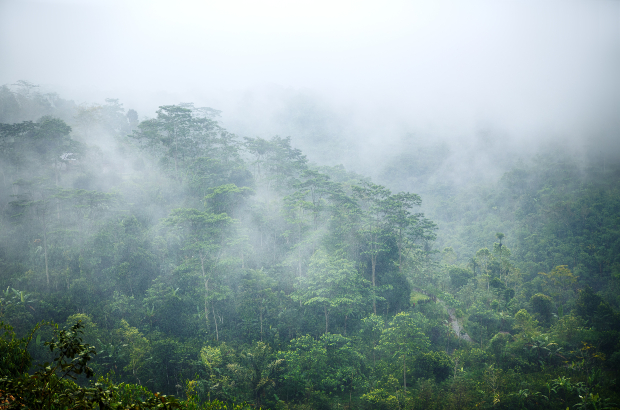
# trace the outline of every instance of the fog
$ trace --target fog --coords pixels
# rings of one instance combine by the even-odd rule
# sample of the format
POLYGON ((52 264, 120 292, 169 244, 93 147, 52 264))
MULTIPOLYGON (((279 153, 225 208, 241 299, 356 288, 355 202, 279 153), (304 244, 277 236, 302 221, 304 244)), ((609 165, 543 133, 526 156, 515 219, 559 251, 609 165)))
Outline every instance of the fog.
MULTIPOLYGON (((89 400, 143 408, 183 400, 179 408, 391 409, 396 408, 534 408, 544 397, 551 408, 605 406, 620 400, 620 177, 620 1, 450 1, 255 0, 0 0, 0 328, 1 393, 28 408, 31 400, 89 400), (71 326, 69 333, 47 326, 55 323, 71 326), (52 382, 73 374, 76 383, 52 382), (99 384, 85 384, 94 371, 99 384)), ((74 402, 53 407, 75 408, 74 402)))
POLYGON ((101 102, 105 98, 119 98, 126 108, 136 108, 141 119, 152 116, 159 105, 189 102, 222 110, 221 124, 239 136, 289 136, 315 163, 342 164, 359 172, 380 178, 386 163, 407 148, 450 144, 448 158, 462 160, 462 166, 452 160, 451 177, 463 177, 462 169, 496 170, 523 156, 528 156, 546 144, 559 144, 578 153, 595 140, 599 151, 614 152, 617 139, 620 126, 620 2, 471 2, 456 4, 449 2, 393 2, 379 7, 376 2, 328 1, 234 1, 224 2, 104 1, 51 0, 45 1, 3 1, 0 5, 0 85, 24 79, 79 102, 101 102), (488 151, 504 155, 481 155, 488 151))

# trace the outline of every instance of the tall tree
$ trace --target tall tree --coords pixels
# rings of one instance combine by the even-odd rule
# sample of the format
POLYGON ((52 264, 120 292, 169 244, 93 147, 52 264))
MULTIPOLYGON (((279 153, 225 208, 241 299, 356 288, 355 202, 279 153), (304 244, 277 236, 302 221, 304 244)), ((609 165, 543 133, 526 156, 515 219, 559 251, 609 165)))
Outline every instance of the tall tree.
POLYGON ((53 171, 56 185, 59 185, 59 179, 61 167, 63 162, 69 159, 69 154, 72 147, 71 146, 75 144, 69 136, 71 129, 65 122, 57 118, 49 117, 42 117, 36 124, 35 128, 33 129, 32 142, 34 149, 53 171))
POLYGON ((405 192, 402 192, 389 196, 385 201, 384 205, 389 228, 393 231, 398 249, 398 262, 399 272, 402 273, 404 264, 403 258, 407 253, 407 249, 418 247, 420 242, 426 243, 435 239, 435 231, 437 228, 433 222, 424 217, 424 213, 412 213, 413 208, 421 205, 421 199, 419 195, 405 192))
POLYGON ((339 310, 345 317, 345 334, 346 332, 346 319, 363 305, 367 281, 362 278, 355 268, 355 263, 335 255, 328 255, 322 250, 318 250, 312 257, 307 277, 303 280, 293 298, 300 300, 304 305, 317 306, 322 310, 325 318, 325 333, 329 333, 329 316, 335 310, 339 310))
POLYGON ((244 318, 248 318, 247 322, 253 323, 258 318, 260 334, 260 341, 263 342, 264 326, 266 318, 277 310, 277 304, 278 294, 274 289, 276 285, 276 281, 261 270, 248 269, 242 279, 240 290, 240 315, 244 318))
POLYGON ((403 388, 406 394, 407 385, 406 376, 407 371, 406 366, 406 359, 428 348, 430 344, 425 332, 427 324, 427 320, 421 313, 401 312, 394 317, 383 331, 380 343, 383 349, 392 354, 391 361, 398 357, 402 362, 403 388))
POLYGON ((277 136, 268 141, 258 138, 245 138, 244 145, 247 151, 254 155, 255 159, 253 163, 257 179, 266 182, 268 187, 276 191, 285 191, 291 188, 297 181, 297 179, 302 172, 307 169, 307 158, 300 150, 291 147, 291 137, 281 138, 277 136))
POLYGON ((159 106, 156 118, 141 122, 132 136, 140 141, 144 141, 147 147, 154 150, 164 164, 172 161, 173 169, 173 178, 182 183, 182 166, 187 159, 202 156, 204 145, 204 136, 202 132, 205 125, 215 126, 212 120, 194 118, 190 109, 175 105, 159 106))
POLYGON ((225 213, 230 216, 233 216, 237 209, 253 192, 249 187, 239 187, 234 184, 227 184, 208 189, 205 198, 205 203, 207 206, 213 213, 218 214, 225 213))
POLYGON ((390 228, 394 230, 396 234, 399 258, 398 262, 399 272, 402 272, 403 262, 402 262, 404 250, 406 243, 406 237, 407 229, 412 225, 416 223, 420 215, 411 215, 411 209, 415 206, 421 205, 421 198, 415 194, 402 192, 388 197, 385 204, 387 217, 390 224, 390 228))
POLYGON ((359 234, 363 239, 365 245, 363 253, 370 258, 371 266, 371 281, 373 289, 373 311, 376 315, 376 293, 377 289, 376 274, 376 268, 379 255, 387 251, 387 245, 385 240, 387 224, 388 224, 386 203, 391 193, 386 187, 367 182, 359 186, 354 186, 353 190, 362 211, 361 216, 359 234))
POLYGON ((219 339, 219 334, 214 302, 218 295, 214 288, 216 279, 215 275, 217 265, 222 257, 222 253, 226 244, 228 229, 234 221, 224 213, 219 214, 193 209, 182 208, 174 210, 164 222, 176 231, 182 248, 183 254, 181 266, 194 272, 198 270, 204 286, 204 308, 205 320, 209 318, 208 305, 210 301, 215 327, 216 339, 219 339), (211 288, 208 286, 211 281, 211 288))

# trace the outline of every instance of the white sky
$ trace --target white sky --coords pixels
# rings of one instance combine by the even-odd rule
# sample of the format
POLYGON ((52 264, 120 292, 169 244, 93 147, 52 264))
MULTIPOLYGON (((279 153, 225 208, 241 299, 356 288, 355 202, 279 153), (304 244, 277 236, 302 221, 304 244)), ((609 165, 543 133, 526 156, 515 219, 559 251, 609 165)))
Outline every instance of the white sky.
POLYGON ((343 1, 266 1, 56 0, 0 0, 0 85, 24 79, 82 101, 101 101, 106 97, 120 98, 126 107, 138 106, 141 115, 151 115, 158 105, 190 101, 225 110, 231 125, 241 132, 267 132, 275 125, 262 117, 274 117, 268 106, 282 107, 282 96, 297 93, 309 95, 336 115, 355 122, 354 130, 368 127, 377 135, 385 128, 394 133, 423 127, 441 133, 468 134, 481 124, 496 124, 512 133, 584 133, 595 127, 616 133, 620 108, 620 2, 616 1, 343 1))

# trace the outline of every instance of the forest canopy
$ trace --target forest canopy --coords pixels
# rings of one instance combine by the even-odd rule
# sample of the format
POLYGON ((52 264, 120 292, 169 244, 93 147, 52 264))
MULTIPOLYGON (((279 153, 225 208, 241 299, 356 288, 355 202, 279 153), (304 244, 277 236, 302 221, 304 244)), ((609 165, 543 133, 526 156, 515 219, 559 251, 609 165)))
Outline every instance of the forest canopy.
MULTIPOLYGON (((434 190, 428 185, 419 193, 392 190, 403 183, 395 172, 385 186, 339 165, 319 166, 294 145, 292 137, 263 138, 234 135, 218 121, 219 110, 192 104, 162 105, 152 118, 143 118, 114 98, 99 104, 78 105, 23 81, 17 86, 0 86, 0 318, 4 331, 0 344, 0 401, 16 408, 57 405, 66 408, 154 408, 209 408, 331 409, 574 408, 617 408, 620 404, 617 381, 620 367, 620 164, 575 157, 560 150, 543 151, 487 183, 453 190, 434 190)), ((421 179, 444 154, 437 148, 423 164, 412 152, 399 155, 421 179)))

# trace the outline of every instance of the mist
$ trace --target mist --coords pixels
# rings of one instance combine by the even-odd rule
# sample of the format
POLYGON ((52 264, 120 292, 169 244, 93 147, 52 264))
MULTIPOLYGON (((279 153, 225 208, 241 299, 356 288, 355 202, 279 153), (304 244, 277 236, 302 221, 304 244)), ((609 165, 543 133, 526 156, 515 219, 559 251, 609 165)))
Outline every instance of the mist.
POLYGON ((473 1, 464 3, 419 1, 303 1, 23 0, 0 0, 0 328, 0 400, 15 406, 44 402, 59 408, 90 406, 209 408, 332 409, 476 408, 597 407, 619 403, 620 317, 620 1, 473 1))
POLYGON ((371 2, 225 2, 227 3, 116 1, 6 1, 0 4, 0 53, 3 57, 0 82, 7 85, 23 78, 79 102, 98 102, 106 98, 119 98, 126 108, 136 108, 141 118, 153 117, 157 106, 187 102, 222 110, 221 125, 241 136, 292 136, 294 144, 305 150, 313 162, 343 165, 374 177, 381 175, 381 164, 408 145, 446 143, 480 151, 480 144, 497 146, 500 151, 528 155, 547 143, 561 143, 578 152, 595 139, 607 145, 618 140, 620 101, 620 7, 617 2, 470 2, 456 5, 445 2, 393 2, 382 8, 371 2), (331 141, 332 150, 312 152, 318 141, 331 141))

